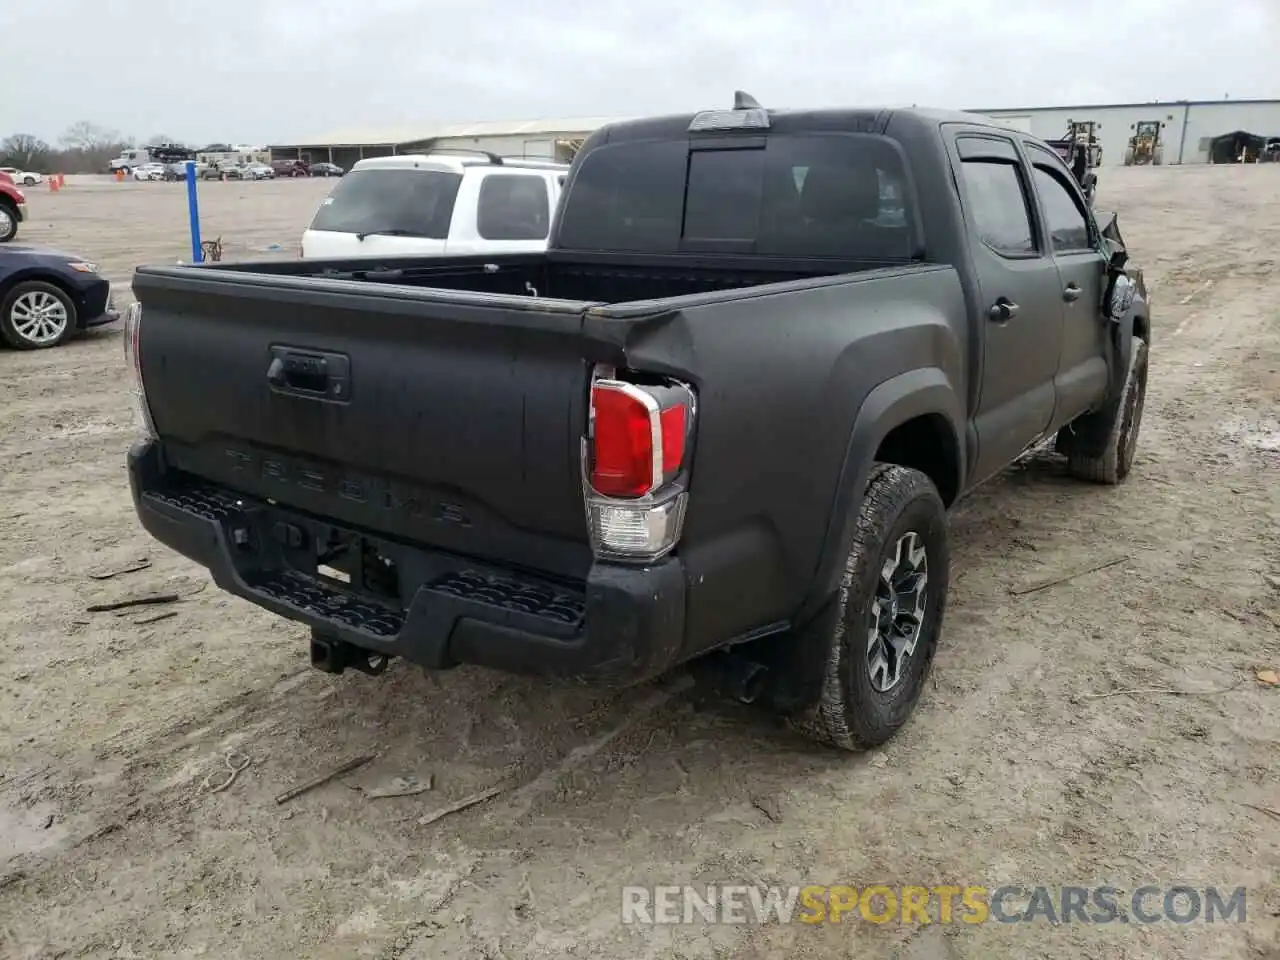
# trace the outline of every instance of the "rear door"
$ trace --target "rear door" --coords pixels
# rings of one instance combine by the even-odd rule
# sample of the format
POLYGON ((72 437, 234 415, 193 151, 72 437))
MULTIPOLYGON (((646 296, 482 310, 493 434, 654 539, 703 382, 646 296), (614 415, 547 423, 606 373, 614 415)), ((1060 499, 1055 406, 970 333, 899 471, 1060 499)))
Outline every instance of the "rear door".
POLYGON ((487 253, 495 254, 540 252, 546 249, 554 203, 548 174, 538 170, 471 167, 459 191, 447 251, 452 255, 487 253))
POLYGON ((389 258, 420 255, 440 255, 444 253, 462 176, 451 170, 420 166, 378 167, 354 170, 341 179, 322 203, 303 238, 303 257, 309 259, 368 257, 389 258))
POLYGON ((1058 368, 1062 315, 1057 266, 1041 240, 1030 170, 1022 161, 1013 140, 993 133, 965 133, 952 140, 953 157, 979 290, 977 323, 983 337, 980 391, 975 423, 979 443, 973 477, 980 480, 1000 470, 1049 429, 1055 400, 1054 378, 1058 368))
POLYGON ((1105 391, 1107 380, 1106 341, 1109 334, 1101 312, 1106 257, 1102 250, 1100 232, 1070 172, 1047 150, 1029 141, 1023 145, 1032 164, 1035 188, 1044 216, 1044 242, 1056 262, 1061 284, 1062 335, 1056 381, 1055 425, 1065 423, 1087 410, 1105 391))

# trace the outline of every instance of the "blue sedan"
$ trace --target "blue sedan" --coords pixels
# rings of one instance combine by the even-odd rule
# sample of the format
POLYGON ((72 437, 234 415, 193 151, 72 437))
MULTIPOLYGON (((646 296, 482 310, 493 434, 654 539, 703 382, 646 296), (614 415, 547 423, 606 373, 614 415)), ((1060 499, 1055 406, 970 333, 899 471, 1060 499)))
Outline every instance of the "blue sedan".
POLYGON ((57 346, 81 330, 115 321, 120 315, 113 305, 110 283, 98 274, 97 265, 78 256, 42 248, 6 245, 0 248, 0 341, 15 349, 39 349, 57 346))

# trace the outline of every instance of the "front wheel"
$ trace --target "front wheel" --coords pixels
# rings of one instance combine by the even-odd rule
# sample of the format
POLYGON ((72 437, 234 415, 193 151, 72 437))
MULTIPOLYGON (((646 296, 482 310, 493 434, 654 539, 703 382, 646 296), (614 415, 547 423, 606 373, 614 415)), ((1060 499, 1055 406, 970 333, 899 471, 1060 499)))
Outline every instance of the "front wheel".
POLYGON ((850 751, 880 746, 896 734, 909 717, 921 696, 940 634, 949 581, 949 556, 945 507, 933 482, 920 471, 891 464, 876 464, 856 518, 855 533, 839 589, 838 613, 833 626, 815 626, 795 642, 816 645, 826 664, 819 701, 791 719, 792 727, 817 741, 850 751))
POLYGON ((11 241, 17 235, 19 222, 18 213, 16 207, 9 203, 0 201, 0 243, 11 241))
POLYGON ((75 306, 69 296, 58 287, 44 281, 25 281, 14 286, 0 304, 0 337, 13 348, 27 350, 54 347, 65 341, 75 331, 77 322, 75 306))
POLYGON ((1076 478, 1102 484, 1115 485, 1124 481, 1130 473, 1135 456, 1145 401, 1148 372, 1148 344, 1135 337, 1133 342, 1129 369, 1123 386, 1118 396, 1102 410, 1085 415, 1062 429, 1057 438, 1058 449, 1067 455, 1069 472, 1076 478))

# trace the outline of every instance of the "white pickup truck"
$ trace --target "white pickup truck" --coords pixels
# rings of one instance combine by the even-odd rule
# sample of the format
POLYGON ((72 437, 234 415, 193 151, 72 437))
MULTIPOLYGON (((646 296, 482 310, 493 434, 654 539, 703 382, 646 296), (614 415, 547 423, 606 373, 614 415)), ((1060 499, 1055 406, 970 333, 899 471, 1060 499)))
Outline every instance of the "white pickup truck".
POLYGON ((546 160, 501 157, 481 152, 460 155, 430 154, 362 159, 342 178, 322 204, 302 238, 301 254, 304 259, 518 253, 543 251, 569 165, 546 160))

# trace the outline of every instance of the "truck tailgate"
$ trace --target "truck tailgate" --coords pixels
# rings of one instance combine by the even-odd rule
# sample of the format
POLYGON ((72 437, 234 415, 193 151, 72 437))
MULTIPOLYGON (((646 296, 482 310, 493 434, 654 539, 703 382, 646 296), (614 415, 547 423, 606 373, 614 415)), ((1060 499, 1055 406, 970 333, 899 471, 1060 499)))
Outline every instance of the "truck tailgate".
POLYGON ((492 557, 553 573, 579 575, 589 563, 579 457, 586 422, 590 368, 581 334, 583 303, 338 281, 226 273, 190 268, 139 268, 133 286, 142 307, 140 354, 149 404, 168 464, 204 479, 359 528, 480 558, 492 557))

